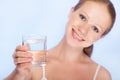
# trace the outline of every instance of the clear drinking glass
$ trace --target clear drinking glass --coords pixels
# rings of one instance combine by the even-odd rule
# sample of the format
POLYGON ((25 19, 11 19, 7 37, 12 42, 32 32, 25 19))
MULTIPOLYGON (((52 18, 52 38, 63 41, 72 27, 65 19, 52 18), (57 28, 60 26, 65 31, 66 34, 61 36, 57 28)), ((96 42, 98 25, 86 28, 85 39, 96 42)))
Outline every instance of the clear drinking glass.
POLYGON ((48 37, 37 34, 31 34, 29 35, 23 35, 22 38, 22 43, 23 45, 27 45, 29 48, 29 52, 33 53, 32 54, 33 62, 32 60, 32 65, 35 66, 41 66, 42 68, 42 76, 41 80, 47 80, 45 73, 46 60, 46 56, 47 42, 47 38, 48 37))
POLYGON ((33 58, 32 65, 35 66, 40 66, 45 65, 46 57, 46 50, 47 46, 46 45, 47 41, 47 37, 45 36, 44 36, 37 34, 32 34, 28 35, 23 35, 22 38, 22 43, 23 45, 27 45, 29 48, 30 49, 29 52, 31 52, 33 56, 31 57, 33 58))

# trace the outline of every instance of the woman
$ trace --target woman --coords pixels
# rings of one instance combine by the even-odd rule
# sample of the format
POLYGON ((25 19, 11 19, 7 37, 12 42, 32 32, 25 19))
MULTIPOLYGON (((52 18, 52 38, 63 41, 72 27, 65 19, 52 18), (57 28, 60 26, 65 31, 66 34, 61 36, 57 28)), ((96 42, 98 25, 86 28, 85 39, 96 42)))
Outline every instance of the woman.
MULTIPOLYGON (((48 80, 111 80, 111 77, 109 71, 108 71, 103 67, 98 64, 92 60, 91 59, 90 57, 92 53, 93 43, 100 39, 108 33, 111 29, 114 23, 116 14, 115 11, 114 7, 110 1, 108 0, 80 0, 76 6, 72 8, 71 9, 69 15, 69 19, 66 26, 66 31, 65 35, 59 44, 55 47, 49 50, 48 51, 47 59, 46 72, 46 76, 48 80)), ((16 64, 16 69, 12 72, 10 76, 9 76, 4 80, 40 80, 42 75, 42 71, 40 67, 31 67, 32 56, 33 55, 27 51, 29 50, 27 46, 21 46, 21 45, 17 47, 13 56, 15 64, 16 64)))

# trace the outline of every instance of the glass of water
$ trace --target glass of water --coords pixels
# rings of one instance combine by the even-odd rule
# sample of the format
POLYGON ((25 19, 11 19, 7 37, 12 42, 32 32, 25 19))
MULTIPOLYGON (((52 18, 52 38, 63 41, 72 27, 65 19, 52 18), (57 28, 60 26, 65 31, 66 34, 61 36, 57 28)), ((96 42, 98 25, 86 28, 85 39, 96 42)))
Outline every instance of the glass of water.
POLYGON ((23 45, 27 45, 29 48, 29 52, 31 52, 33 56, 32 55, 33 61, 32 62, 32 66, 41 66, 45 65, 46 59, 46 50, 47 46, 46 45, 47 41, 47 37, 42 35, 36 34, 32 34, 28 35, 23 35, 22 38, 22 43, 23 45))

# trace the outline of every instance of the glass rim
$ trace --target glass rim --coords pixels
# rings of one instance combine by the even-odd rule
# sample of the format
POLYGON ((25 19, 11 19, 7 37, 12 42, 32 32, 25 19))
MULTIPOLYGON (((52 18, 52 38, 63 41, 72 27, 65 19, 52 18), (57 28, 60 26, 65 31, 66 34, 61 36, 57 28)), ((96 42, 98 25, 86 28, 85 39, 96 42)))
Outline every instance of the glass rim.
POLYGON ((47 37, 47 35, 37 34, 22 34, 22 37, 27 36, 25 37, 30 36, 36 36, 47 37))

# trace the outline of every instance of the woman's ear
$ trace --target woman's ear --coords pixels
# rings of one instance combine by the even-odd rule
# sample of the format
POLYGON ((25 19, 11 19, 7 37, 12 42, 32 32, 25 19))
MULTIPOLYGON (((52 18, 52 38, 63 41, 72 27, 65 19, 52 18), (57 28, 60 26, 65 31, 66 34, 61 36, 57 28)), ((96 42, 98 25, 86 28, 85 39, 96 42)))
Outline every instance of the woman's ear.
POLYGON ((72 15, 74 11, 74 7, 72 7, 69 12, 68 18, 69 16, 69 19, 72 15))

